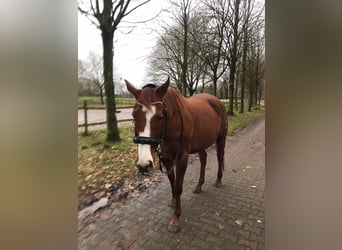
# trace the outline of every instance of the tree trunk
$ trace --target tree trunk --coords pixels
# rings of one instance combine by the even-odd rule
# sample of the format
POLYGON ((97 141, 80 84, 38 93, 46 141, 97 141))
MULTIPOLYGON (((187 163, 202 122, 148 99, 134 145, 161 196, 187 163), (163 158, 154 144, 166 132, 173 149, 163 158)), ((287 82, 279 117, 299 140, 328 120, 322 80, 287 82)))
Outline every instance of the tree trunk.
POLYGON ((107 128, 107 141, 120 141, 119 130, 118 130, 116 114, 115 97, 113 77, 113 38, 114 32, 110 31, 102 30, 103 54, 103 63, 104 77, 104 81, 106 100, 106 106, 107 128))
POLYGON ((103 92, 103 88, 101 85, 100 90, 100 97, 101 103, 103 106, 104 102, 103 92))
POLYGON ((229 107, 228 114, 230 115, 234 115, 233 105, 234 95, 234 81, 236 68, 237 60, 237 56, 238 36, 239 14, 239 10, 240 0, 236 0, 234 4, 235 6, 235 11, 233 31, 234 38, 232 47, 231 62, 230 72, 229 83, 230 90, 229 103, 229 107))
POLYGON ((232 63, 229 75, 229 104, 228 115, 234 115, 233 105, 234 103, 234 88, 235 72, 236 62, 233 62, 234 59, 232 59, 232 63))
POLYGON ((260 69, 259 65, 260 59, 260 48, 258 48, 256 60, 255 79, 255 105, 257 108, 258 102, 258 97, 259 81, 260 83, 259 79, 259 75, 260 69))
MULTIPOLYGON (((258 103, 258 91, 259 93, 258 89, 259 85, 258 87, 259 84, 257 80, 256 82, 255 89, 255 101, 254 102, 257 109, 258 103)), ((258 73, 257 74, 258 76, 258 73)))
POLYGON ((211 93, 215 96, 217 96, 217 79, 218 81, 217 76, 217 74, 216 69, 213 73, 213 93, 211 93))
POLYGON ((258 89, 258 85, 256 85, 255 88, 255 97, 254 95, 255 99, 255 103, 254 101, 255 105, 255 108, 258 108, 258 96, 259 92, 258 89))
POLYGON ((259 88, 259 92, 258 105, 260 109, 260 105, 262 96, 262 89, 259 88))
POLYGON ((253 93, 250 89, 249 96, 248 111, 251 112, 252 105, 253 99, 253 93))
POLYGON ((236 75, 235 88, 234 99, 235 109, 237 112, 238 108, 238 91, 239 75, 239 67, 238 67, 236 75))
POLYGON ((240 113, 244 113, 244 105, 245 91, 246 73, 246 66, 247 48, 247 35, 245 31, 244 38, 243 52, 242 65, 242 71, 241 82, 240 107, 240 113))
POLYGON ((229 97, 228 88, 229 90, 228 86, 228 82, 225 80, 223 81, 224 93, 224 99, 228 99, 229 97))
POLYGON ((233 107, 234 91, 234 87, 233 83, 230 82, 229 85, 229 104, 228 115, 234 115, 233 107))

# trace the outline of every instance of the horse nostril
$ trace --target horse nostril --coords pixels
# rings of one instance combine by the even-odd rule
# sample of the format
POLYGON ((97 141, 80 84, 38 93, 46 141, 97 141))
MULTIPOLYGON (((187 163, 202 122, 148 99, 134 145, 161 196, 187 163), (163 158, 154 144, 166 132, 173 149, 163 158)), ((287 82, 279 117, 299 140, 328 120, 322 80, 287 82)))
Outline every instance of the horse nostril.
POLYGON ((137 165, 138 169, 140 173, 145 174, 149 172, 149 170, 153 168, 153 163, 150 159, 147 164, 148 165, 142 165, 144 166, 140 165, 137 165))

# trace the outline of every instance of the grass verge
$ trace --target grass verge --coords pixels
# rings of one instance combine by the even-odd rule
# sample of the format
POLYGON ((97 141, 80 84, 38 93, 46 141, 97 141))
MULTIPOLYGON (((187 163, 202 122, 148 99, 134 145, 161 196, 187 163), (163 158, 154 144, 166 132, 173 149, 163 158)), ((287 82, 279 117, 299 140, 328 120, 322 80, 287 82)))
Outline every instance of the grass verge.
POLYGON ((243 114, 236 112, 234 116, 229 116, 228 119, 228 135, 233 135, 248 124, 253 121, 265 115, 265 110, 261 108, 262 109, 253 109, 252 112, 245 111, 243 114))
POLYGON ((89 136, 78 135, 78 189, 79 209, 91 204, 93 200, 100 198, 106 194, 108 190, 114 186, 119 187, 127 179, 133 179, 137 176, 134 164, 134 160, 136 156, 136 145, 132 144, 133 132, 133 128, 131 127, 126 127, 120 128, 121 141, 117 143, 110 143, 105 141, 106 133, 105 129, 91 132, 89 136))

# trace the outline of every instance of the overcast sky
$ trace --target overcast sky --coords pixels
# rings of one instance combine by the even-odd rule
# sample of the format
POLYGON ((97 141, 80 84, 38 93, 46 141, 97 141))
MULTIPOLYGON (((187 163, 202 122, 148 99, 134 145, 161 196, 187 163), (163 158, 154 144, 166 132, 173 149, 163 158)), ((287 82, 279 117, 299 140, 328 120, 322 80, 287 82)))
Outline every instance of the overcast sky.
MULTIPOLYGON (((126 79, 137 86, 142 86, 147 83, 145 81, 145 72, 147 65, 147 58, 155 44, 157 34, 150 29, 158 26, 158 22, 160 22, 160 18, 157 20, 151 21, 144 24, 139 24, 132 33, 128 34, 121 33, 128 29, 123 29, 116 31, 115 36, 114 61, 117 72, 122 79, 126 79)), ((102 43, 100 31, 83 15, 79 13, 78 16, 78 58, 82 60, 86 60, 90 51, 93 51, 97 54, 102 55, 102 43)), ((139 9, 138 9, 125 19, 126 21, 143 20, 151 18, 160 12, 161 9, 169 7, 168 0, 153 0, 139 9)), ((123 26, 128 24, 122 23, 123 26)))

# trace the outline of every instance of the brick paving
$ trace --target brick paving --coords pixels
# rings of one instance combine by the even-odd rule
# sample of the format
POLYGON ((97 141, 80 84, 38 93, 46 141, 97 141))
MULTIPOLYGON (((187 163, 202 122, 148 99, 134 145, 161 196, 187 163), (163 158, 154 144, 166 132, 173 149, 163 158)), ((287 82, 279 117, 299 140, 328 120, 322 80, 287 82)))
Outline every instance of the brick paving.
POLYGON ((264 211, 265 187, 265 119, 260 119, 242 130, 234 136, 227 137, 227 141, 225 157, 225 169, 222 181, 224 187, 220 188, 214 187, 217 169, 216 153, 215 149, 208 149, 208 160, 206 174, 206 180, 202 188, 202 193, 198 194, 191 193, 199 178, 199 160, 190 160, 185 177, 182 201, 181 231, 175 234, 167 231, 167 226, 174 210, 166 205, 171 195, 169 182, 166 178, 154 188, 143 194, 139 198, 132 199, 118 209, 109 208, 99 212, 104 216, 99 216, 79 231, 79 249, 193 249, 265 249, 265 215, 264 211))

